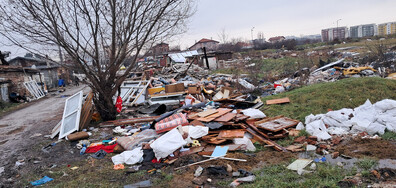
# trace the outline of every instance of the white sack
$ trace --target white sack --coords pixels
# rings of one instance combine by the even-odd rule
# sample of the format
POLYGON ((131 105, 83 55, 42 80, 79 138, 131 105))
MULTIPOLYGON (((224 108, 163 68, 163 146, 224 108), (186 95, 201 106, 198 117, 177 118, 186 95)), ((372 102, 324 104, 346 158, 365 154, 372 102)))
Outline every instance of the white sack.
POLYGON ((242 113, 247 116, 251 116, 249 117, 255 119, 258 118, 265 118, 266 116, 263 112, 257 109, 253 109, 249 108, 250 109, 242 110, 242 113))
POLYGON ((122 152, 121 154, 116 155, 112 157, 112 161, 115 165, 124 163, 130 165, 131 165, 142 162, 143 160, 143 151, 141 147, 139 147, 132 150, 122 152))
POLYGON ((175 128, 160 137, 151 144, 150 145, 154 152, 157 159, 164 158, 171 154, 179 148, 188 143, 183 139, 183 138, 179 131, 175 128))
POLYGON ((194 139, 200 138, 208 134, 209 128, 210 127, 196 126, 188 126, 189 128, 188 133, 189 137, 193 138, 194 139))

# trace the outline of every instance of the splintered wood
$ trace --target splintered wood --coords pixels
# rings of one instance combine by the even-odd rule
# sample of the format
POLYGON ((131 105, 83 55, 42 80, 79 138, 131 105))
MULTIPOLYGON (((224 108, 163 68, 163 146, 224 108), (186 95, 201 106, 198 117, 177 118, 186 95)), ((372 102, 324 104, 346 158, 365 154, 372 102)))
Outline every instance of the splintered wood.
POLYGON ((267 118, 260 121, 255 122, 254 125, 259 128, 270 131, 275 132, 277 132, 290 127, 297 125, 300 122, 286 117, 280 116, 276 116, 278 117, 271 118, 267 118))

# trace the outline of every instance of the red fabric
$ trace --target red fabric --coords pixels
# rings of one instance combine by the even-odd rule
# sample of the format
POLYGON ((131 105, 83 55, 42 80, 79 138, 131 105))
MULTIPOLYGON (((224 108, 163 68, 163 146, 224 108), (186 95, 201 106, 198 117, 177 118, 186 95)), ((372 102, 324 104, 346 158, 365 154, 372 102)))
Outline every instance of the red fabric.
POLYGON ((274 84, 274 88, 278 87, 279 86, 283 86, 279 84, 274 84))
POLYGON ((104 145, 92 146, 87 148, 85 152, 86 153, 95 153, 100 150, 102 149, 103 150, 107 153, 112 153, 114 148, 117 144, 118 143, 111 145, 104 146, 106 145, 104 145))
POLYGON ((116 101, 116 105, 115 106, 118 113, 120 113, 122 109, 122 98, 119 96, 118 96, 116 101))

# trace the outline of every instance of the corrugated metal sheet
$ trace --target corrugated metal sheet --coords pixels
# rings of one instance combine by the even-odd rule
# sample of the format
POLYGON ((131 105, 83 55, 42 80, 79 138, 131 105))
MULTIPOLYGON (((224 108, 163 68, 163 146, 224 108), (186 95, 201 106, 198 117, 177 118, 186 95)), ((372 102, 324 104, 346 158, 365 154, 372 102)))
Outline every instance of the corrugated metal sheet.
POLYGON ((186 61, 186 57, 191 57, 195 55, 198 55, 198 51, 196 50, 192 51, 188 51, 177 53, 170 54, 168 55, 171 59, 173 61, 177 63, 184 63, 186 61))

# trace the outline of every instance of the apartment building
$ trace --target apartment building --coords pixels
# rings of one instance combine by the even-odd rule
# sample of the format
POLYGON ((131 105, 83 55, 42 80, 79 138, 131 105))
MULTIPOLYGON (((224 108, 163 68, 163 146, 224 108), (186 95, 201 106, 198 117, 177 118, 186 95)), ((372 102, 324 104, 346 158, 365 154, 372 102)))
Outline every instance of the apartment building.
POLYGON ((383 36, 391 34, 396 34, 396 22, 390 22, 386 23, 380 24, 378 26, 378 35, 383 36))
POLYGON ((377 35, 377 28, 376 24, 366 24, 364 25, 359 25, 350 27, 350 35, 348 35, 352 38, 370 37, 376 35, 377 35))
POLYGON ((333 41, 333 40, 337 39, 341 40, 345 39, 349 37, 349 32, 348 28, 344 26, 345 27, 341 27, 333 28, 323 29, 321 33, 322 37, 322 41, 325 42, 333 41))

